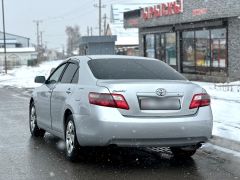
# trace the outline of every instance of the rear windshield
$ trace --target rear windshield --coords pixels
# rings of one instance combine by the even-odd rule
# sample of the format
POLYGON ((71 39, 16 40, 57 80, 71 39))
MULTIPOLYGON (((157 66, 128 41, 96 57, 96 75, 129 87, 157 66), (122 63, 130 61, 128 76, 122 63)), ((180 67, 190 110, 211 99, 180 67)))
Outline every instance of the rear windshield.
POLYGON ((140 79, 173 80, 186 80, 182 75, 166 64, 160 61, 149 60, 145 60, 137 59, 139 60, 131 59, 104 59, 102 60, 92 60, 88 61, 88 64, 95 78, 100 79, 140 79))

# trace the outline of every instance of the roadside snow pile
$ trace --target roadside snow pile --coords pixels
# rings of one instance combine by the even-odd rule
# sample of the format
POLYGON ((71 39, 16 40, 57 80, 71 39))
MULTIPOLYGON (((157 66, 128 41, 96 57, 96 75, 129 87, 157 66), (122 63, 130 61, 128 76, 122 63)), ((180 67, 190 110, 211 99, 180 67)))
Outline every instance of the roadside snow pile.
MULTIPOLYGON (((214 125, 213 134, 222 137, 233 140, 240 141, 240 93, 238 90, 239 86, 236 86, 229 88, 226 86, 220 87, 218 86, 219 84, 200 82, 193 82, 197 84, 198 84, 207 90, 211 97, 211 104, 213 112, 214 121, 214 125)), ((233 82, 232 85, 236 85, 240 84, 239 82, 233 82)))
POLYGON ((40 86, 39 84, 34 83, 34 79, 35 77, 40 75, 43 76, 48 77, 49 74, 52 68, 57 67, 62 61, 63 60, 59 60, 57 61, 51 61, 45 62, 41 64, 37 67, 33 67, 23 66, 18 68, 12 69, 14 70, 9 70, 7 75, 3 74, 0 74, 0 86, 13 86, 19 88, 32 88, 40 86))

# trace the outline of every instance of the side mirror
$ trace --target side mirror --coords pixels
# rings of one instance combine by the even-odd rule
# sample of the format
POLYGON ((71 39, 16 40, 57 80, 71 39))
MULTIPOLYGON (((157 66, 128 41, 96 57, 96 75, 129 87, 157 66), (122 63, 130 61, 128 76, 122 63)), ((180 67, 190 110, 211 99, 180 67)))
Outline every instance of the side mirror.
POLYGON ((36 77, 35 78, 35 83, 41 83, 42 84, 46 82, 45 76, 38 76, 36 77))
POLYGON ((53 72, 54 72, 56 68, 52 68, 50 72, 51 75, 53 72))

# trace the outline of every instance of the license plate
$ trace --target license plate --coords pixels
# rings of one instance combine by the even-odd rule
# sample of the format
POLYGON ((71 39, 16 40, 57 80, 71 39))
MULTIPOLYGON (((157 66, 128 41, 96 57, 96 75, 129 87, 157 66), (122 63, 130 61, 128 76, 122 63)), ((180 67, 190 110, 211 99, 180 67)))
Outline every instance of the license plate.
POLYGON ((179 98, 175 97, 156 98, 153 97, 141 97, 139 98, 140 108, 142 110, 179 110, 181 109, 180 100, 179 98))

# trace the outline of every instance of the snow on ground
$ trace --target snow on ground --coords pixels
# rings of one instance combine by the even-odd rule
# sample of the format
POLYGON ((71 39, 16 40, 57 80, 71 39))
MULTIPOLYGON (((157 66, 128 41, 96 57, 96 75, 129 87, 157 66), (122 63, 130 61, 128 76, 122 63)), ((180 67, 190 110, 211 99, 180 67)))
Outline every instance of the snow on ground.
MULTIPOLYGON (((226 89, 222 88, 223 89, 216 88, 215 90, 215 83, 195 82, 194 83, 198 84, 207 90, 207 91, 211 96, 211 104, 213 113, 214 123, 213 134, 222 137, 229 139, 240 141, 240 92, 238 92, 238 88, 236 87, 231 91, 226 91, 226 89)), ((240 84, 239 82, 233 82, 235 83, 230 83, 233 84, 240 84)))
POLYGON ((18 68, 12 69, 14 70, 9 70, 7 75, 1 74, 0 75, 0 86, 13 86, 19 88, 32 88, 40 86, 40 84, 38 84, 34 83, 34 78, 37 76, 43 76, 48 77, 50 73, 51 69, 57 67, 62 61, 63 60, 59 60, 57 61, 51 61, 45 62, 40 65, 36 67, 32 67, 24 66, 18 68))
MULTIPOLYGON (((207 90, 207 92, 211 95, 212 103, 212 107, 214 119, 214 125, 213 134, 219 136, 230 139, 240 141, 240 87, 226 88, 216 87, 214 83, 198 82, 193 82, 198 84, 207 90)), ((0 86, 12 86, 20 88, 31 88, 39 86, 39 84, 34 83, 35 76, 40 75, 48 76, 52 68, 56 67, 63 61, 51 61, 43 63, 37 67, 30 67, 24 66, 9 71, 9 75, 0 74, 0 86)), ((240 82, 234 82, 230 85, 240 85, 240 82)))

